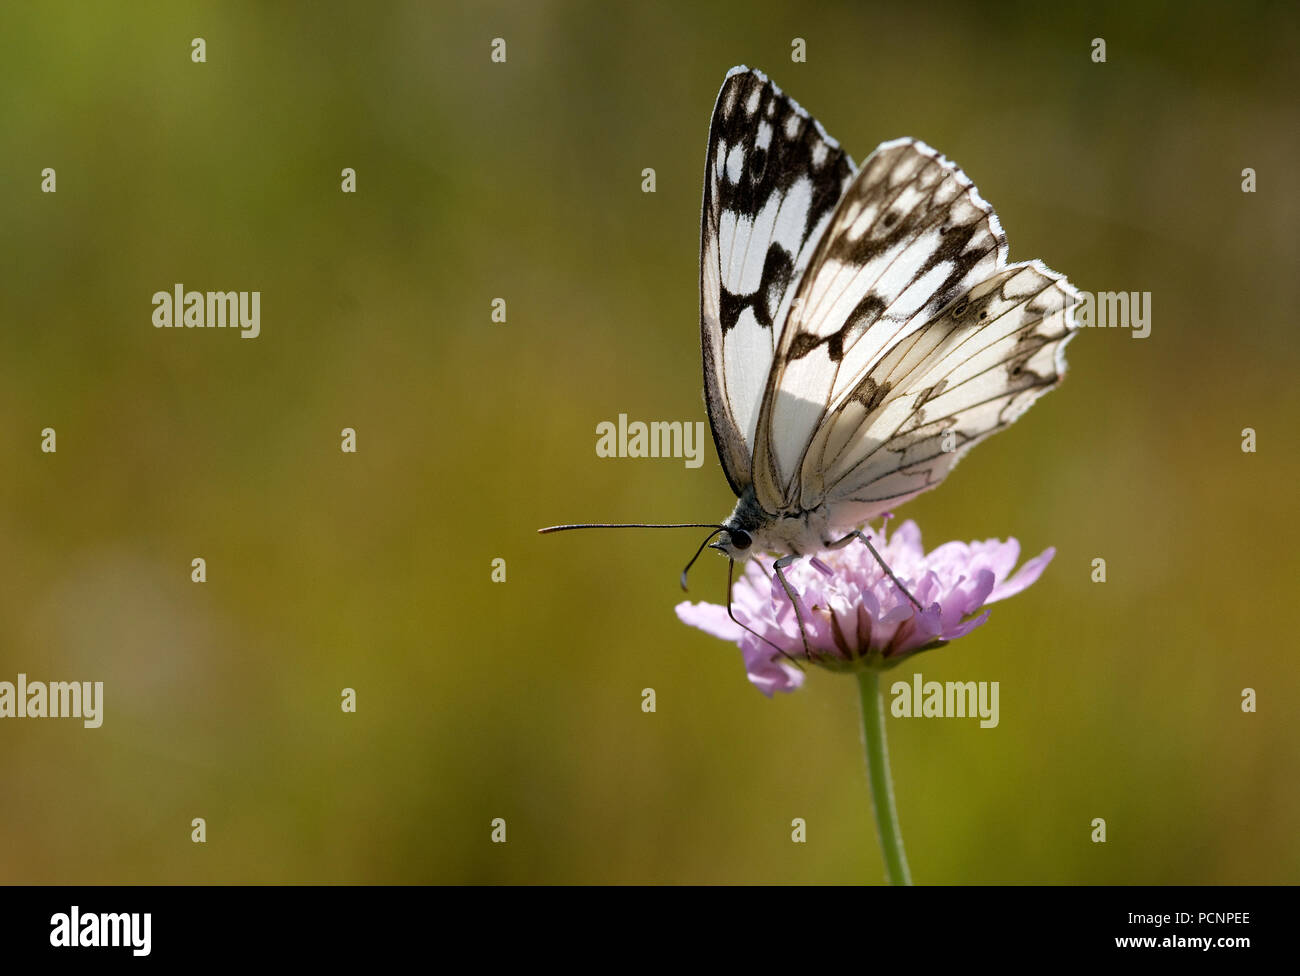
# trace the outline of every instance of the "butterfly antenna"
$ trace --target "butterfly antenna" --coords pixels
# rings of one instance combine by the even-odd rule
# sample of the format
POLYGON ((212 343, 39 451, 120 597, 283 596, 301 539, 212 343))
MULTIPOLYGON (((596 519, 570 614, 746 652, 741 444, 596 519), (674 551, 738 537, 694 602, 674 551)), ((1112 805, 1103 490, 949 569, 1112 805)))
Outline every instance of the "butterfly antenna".
POLYGON ((682 572, 680 580, 683 591, 687 590, 687 574, 708 543, 720 533, 727 530, 725 526, 712 523, 583 523, 552 526, 539 529, 539 535, 562 531, 581 529, 608 528, 709 528, 713 530, 705 539, 682 572))
POLYGON ((702 553, 704 548, 718 535, 723 531, 725 531, 723 527, 718 527, 706 537, 681 573, 680 582, 683 591, 687 591, 687 578, 689 571, 702 553))
POLYGON ((725 527, 711 523, 678 523, 664 524, 642 523, 582 523, 580 524, 568 524, 545 527, 537 530, 539 534, 544 534, 568 530, 602 528, 708 528, 721 530, 725 527))

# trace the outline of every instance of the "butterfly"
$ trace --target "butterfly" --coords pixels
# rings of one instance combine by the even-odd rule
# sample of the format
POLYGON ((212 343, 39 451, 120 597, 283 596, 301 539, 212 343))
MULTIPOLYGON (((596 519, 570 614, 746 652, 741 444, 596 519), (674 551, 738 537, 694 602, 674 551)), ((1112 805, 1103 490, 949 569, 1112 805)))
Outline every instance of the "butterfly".
POLYGON ((758 70, 740 66, 728 72, 714 107, 706 157, 701 237, 701 337, 706 409, 722 468, 738 501, 723 522, 635 526, 713 528, 695 556, 708 544, 735 563, 766 552, 798 613, 798 603, 782 572, 793 560, 862 540, 919 609, 861 530, 869 520, 938 485, 972 446, 1015 421, 1035 400, 1059 384, 1065 369, 1064 348, 1078 328, 1073 312, 1081 297, 1066 279, 1038 261, 1008 263, 1006 239, 995 213, 961 169, 924 143, 908 137, 883 143, 858 166, 817 121, 758 70))

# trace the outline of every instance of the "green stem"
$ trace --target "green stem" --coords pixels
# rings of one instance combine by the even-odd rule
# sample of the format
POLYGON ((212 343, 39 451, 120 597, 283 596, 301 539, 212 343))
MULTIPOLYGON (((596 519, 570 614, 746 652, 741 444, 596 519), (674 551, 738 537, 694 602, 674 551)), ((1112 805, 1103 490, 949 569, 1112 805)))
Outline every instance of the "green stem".
POLYGON ((911 885, 911 881, 898 822, 888 758, 885 725, 885 710, 879 682, 879 672, 863 668, 858 674, 862 712, 863 738, 870 786, 878 834, 889 882, 896 885, 911 885))

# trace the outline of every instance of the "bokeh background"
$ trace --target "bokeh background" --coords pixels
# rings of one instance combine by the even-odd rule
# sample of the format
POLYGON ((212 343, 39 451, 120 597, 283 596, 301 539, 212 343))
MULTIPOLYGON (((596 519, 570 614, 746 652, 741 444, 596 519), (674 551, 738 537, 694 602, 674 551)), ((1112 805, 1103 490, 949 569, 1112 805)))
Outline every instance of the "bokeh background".
MULTIPOLYGON (((1070 345, 1070 378, 1009 431, 973 451, 942 488, 904 507, 930 542, 1015 535, 1029 555, 1055 544, 1059 556, 1041 581, 968 638, 899 669, 937 680, 999 680, 1002 722, 890 720, 898 809, 918 882, 1293 883, 1300 879, 1296 645, 1298 346, 1295 5, 1042 4, 729 4, 423 3, 6 4, 0 15, 0 467, 0 680, 104 680, 105 722, 0 721, 0 880, 8 882, 876 882, 883 878, 860 755, 854 682, 817 672, 798 693, 768 701, 747 683, 736 649, 677 623, 677 576, 699 532, 534 535, 537 526, 568 520, 718 520, 733 504, 710 444, 706 464, 596 457, 595 425, 605 419, 704 420, 698 346, 698 222, 706 129, 718 86, 733 63, 762 66, 860 160, 881 140, 915 134, 959 162, 1001 214, 1014 259, 1039 257, 1086 289, 1153 292, 1151 337, 1090 329, 1070 345), (194 289, 262 291, 262 336, 152 328, 150 296, 178 282, 194 289), (359 453, 339 452, 342 427, 358 430, 359 453), (57 428, 58 454, 38 450, 44 426, 57 428), (358 193, 340 193, 341 168, 357 169, 358 193), (357 714, 339 711, 341 688, 358 690, 357 714), (207 819, 207 844, 190 843, 191 818, 207 819), (189 582, 193 557, 208 560, 208 583, 189 582), (57 168, 57 194, 38 192, 45 166, 57 168), (507 819, 508 844, 489 842, 494 817, 507 819), (808 843, 790 843, 792 818, 808 821, 808 843), (1092 818, 1106 818, 1108 843, 1090 843, 1092 818), (507 39, 507 64, 489 61, 492 38, 507 39), (507 299, 508 322, 490 322, 492 298, 507 299), (808 63, 791 63, 792 38, 806 38, 808 63), (1258 193, 1241 192, 1242 168, 1257 169, 1258 193), (202 36, 208 63, 190 62, 190 39, 202 36), (1257 689, 1258 713, 1241 713, 1244 687, 1257 689), (1090 581, 1095 557, 1107 559, 1108 583, 1090 581), (1258 453, 1240 450, 1246 426, 1258 430, 1258 453), (1107 40, 1107 63, 1090 60, 1092 38, 1107 40), (657 713, 640 711, 644 687, 657 690, 657 713), (646 166, 657 169, 657 193, 640 191, 646 166)), ((694 599, 720 599, 725 565, 710 553, 693 575, 694 599)))

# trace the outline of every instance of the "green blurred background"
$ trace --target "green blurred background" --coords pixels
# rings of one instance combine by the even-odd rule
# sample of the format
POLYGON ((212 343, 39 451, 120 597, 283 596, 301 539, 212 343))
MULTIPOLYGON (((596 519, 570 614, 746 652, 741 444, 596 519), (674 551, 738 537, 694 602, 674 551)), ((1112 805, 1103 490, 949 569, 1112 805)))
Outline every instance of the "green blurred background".
MULTIPOLYGON (((855 683, 824 672, 772 702, 748 685, 736 649, 677 623, 678 576, 699 532, 534 535, 537 526, 578 519, 718 520, 733 504, 710 444, 705 465, 596 457, 595 425, 604 419, 703 420, 698 341, 698 220, 707 122, 724 72, 737 62, 758 66, 818 116, 858 161, 885 138, 917 135, 960 163, 999 212, 1015 259, 1039 257, 1086 289, 1153 292, 1152 336, 1089 329, 1070 346, 1070 379, 1011 430, 974 451, 942 488, 906 506, 928 542, 1017 535, 1027 555, 1057 545, 1055 564, 973 636, 903 667, 896 676, 1001 682, 1001 722, 890 720, 898 809, 918 882, 1295 883, 1300 877, 1296 643, 1290 620, 1297 575, 1297 234, 1294 6, 1129 5, 799 4, 729 4, 7 4, 0 16, 0 274, 0 680, 104 680, 105 723, 0 721, 0 880, 11 882, 874 882, 883 878, 859 750, 855 683), (262 337, 152 328, 150 296, 174 285, 262 292, 262 337), (57 428, 58 454, 38 451, 44 426, 57 428), (190 843, 191 818, 207 818, 208 843, 190 843), (358 689, 357 714, 339 711, 341 688, 358 689), (42 168, 57 169, 58 193, 38 192, 42 168), (344 426, 358 430, 358 454, 338 450, 344 426), (341 168, 357 169, 358 193, 340 193, 341 168), (508 63, 489 61, 491 38, 507 39, 508 63), (193 557, 208 560, 208 583, 189 582, 193 557), (791 38, 806 38, 808 63, 791 64, 791 38), (1258 690, 1259 713, 1241 713, 1242 688, 1258 690), (492 298, 508 300, 508 323, 489 321, 492 298), (507 819, 508 844, 489 842, 494 817, 507 819), (808 821, 808 843, 790 843, 792 818, 808 821), (1239 449, 1245 426, 1258 429, 1258 454, 1239 449), (1108 821, 1108 843, 1089 842, 1094 817, 1108 821), (1106 38, 1108 63, 1091 62, 1091 38, 1106 38), (1109 582, 1090 582, 1093 558, 1107 559, 1109 582), (641 193, 642 168, 657 169, 657 193, 641 193), (1258 170, 1258 193, 1240 191, 1245 166, 1258 170), (207 64, 189 60, 196 36, 207 40, 207 64), (640 710, 644 687, 657 690, 657 713, 640 710), (490 581, 495 557, 507 560, 507 583, 490 581)), ((710 553, 693 575, 693 599, 720 599, 725 566, 710 553)))

